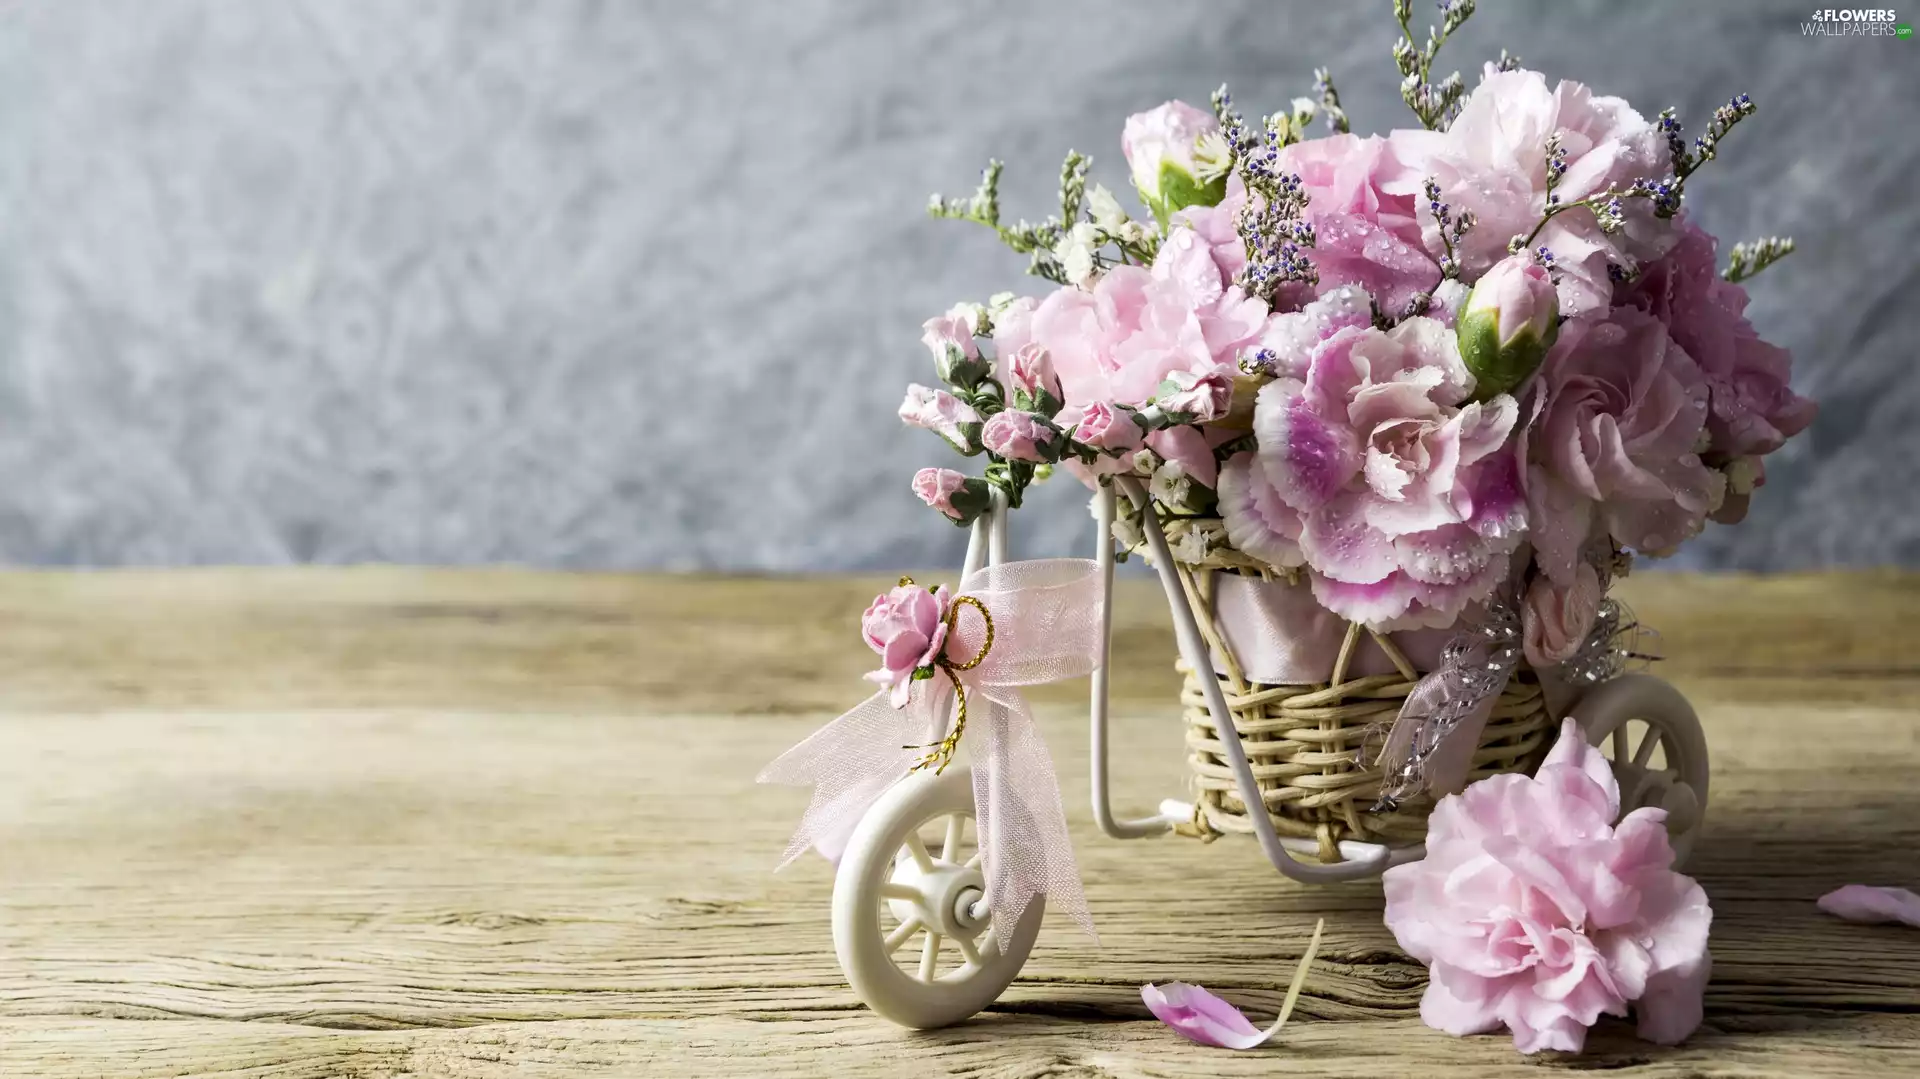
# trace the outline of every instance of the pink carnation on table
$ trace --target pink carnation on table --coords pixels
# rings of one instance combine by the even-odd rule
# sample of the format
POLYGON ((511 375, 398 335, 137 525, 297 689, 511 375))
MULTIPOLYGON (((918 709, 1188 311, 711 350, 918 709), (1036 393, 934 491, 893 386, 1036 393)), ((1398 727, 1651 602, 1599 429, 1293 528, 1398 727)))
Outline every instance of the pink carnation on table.
MULTIPOLYGON (((1416 293, 1431 291, 1440 281, 1439 265, 1424 246, 1418 203, 1421 179, 1401 161, 1391 138, 1339 134, 1289 145, 1280 151, 1278 169, 1299 175, 1309 201, 1303 218, 1314 225, 1318 240, 1309 255, 1320 276, 1318 287, 1287 286, 1275 307, 1283 309, 1302 307, 1315 295, 1350 285, 1363 289, 1379 300, 1383 310, 1400 313, 1416 293)), ((1217 207, 1190 207, 1175 217, 1207 242, 1221 271, 1230 279, 1245 266, 1245 248, 1235 223, 1249 196, 1237 176, 1228 181, 1226 196, 1217 207)), ((1432 251, 1441 250, 1436 238, 1432 251)))
POLYGON ((1421 1003, 1422 1020, 1445 1032, 1463 1036, 1508 1027, 1520 1052, 1582 1050, 1587 1029, 1602 1014, 1625 1016, 1632 1004, 1641 1037, 1663 1044, 1678 1044, 1699 1025, 1710 967, 1707 945, 1712 912, 1699 884, 1672 869, 1674 858, 1660 808, 1638 808, 1614 825, 1620 794, 1609 764, 1568 718, 1550 755, 1533 778, 1515 773, 1492 776, 1440 801, 1430 817, 1425 859, 1385 872, 1386 923, 1404 950, 1429 965, 1430 983, 1421 1003))
POLYGON ((1139 407, 1154 398, 1162 381, 1175 371, 1207 372, 1235 362, 1241 349, 1254 340, 1266 322, 1267 306, 1225 280, 1204 243, 1190 229, 1174 228, 1166 238, 1151 268, 1127 265, 1110 268, 1089 291, 1066 286, 1045 297, 1029 315, 1002 316, 995 342, 1019 346, 1031 342, 1048 350, 1067 405, 1099 401, 1139 407))
POLYGON ((933 591, 907 583, 876 597, 862 616, 862 635, 867 644, 881 657, 881 667, 863 677, 890 690, 890 701, 896 709, 908 705, 915 670, 930 667, 945 647, 948 633, 947 615, 953 599, 944 584, 933 591))
POLYGON ((1528 460, 1527 489, 1536 561, 1562 587, 1572 581, 1579 550, 1593 532, 1603 528, 1619 543, 1647 553, 1662 553, 1698 533, 1724 492, 1725 477, 1703 464, 1698 451, 1707 416, 1708 387, 1695 362, 1668 337, 1664 325, 1636 309, 1623 308, 1566 322, 1531 389, 1533 418, 1520 437, 1528 460))
MULTIPOLYGON (((1465 279, 1473 281, 1506 255, 1510 237, 1530 234, 1546 209, 1547 137, 1559 133, 1567 167, 1554 192, 1565 203, 1640 179, 1665 177, 1671 169, 1667 146, 1656 128, 1620 98, 1597 95, 1579 82, 1562 81, 1550 89, 1541 73, 1524 70, 1501 72, 1489 65, 1481 84, 1466 98, 1460 114, 1446 131, 1394 131, 1388 141, 1400 169, 1385 187, 1395 195, 1420 197, 1425 177, 1433 175, 1454 215, 1470 211, 1478 221, 1457 247, 1465 279)), ((1621 234, 1605 235, 1590 210, 1574 209, 1553 216, 1528 247, 1548 246, 1560 270, 1560 311, 1570 315, 1606 308, 1613 294, 1607 263, 1637 266, 1662 256, 1675 240, 1670 223, 1655 218, 1647 199, 1623 199, 1627 223, 1621 234)), ((1421 214, 1426 250, 1441 251, 1438 227, 1430 215, 1421 214)))
POLYGON ((1920 896, 1907 889, 1895 887, 1848 884, 1818 898, 1817 905, 1821 911, 1849 921, 1864 923, 1898 923, 1920 928, 1920 896))
POLYGON ((1318 600, 1336 614, 1377 628, 1396 629, 1449 625, 1468 605, 1485 599, 1508 574, 1509 555, 1519 544, 1526 516, 1515 456, 1507 440, 1517 418, 1517 403, 1506 395, 1469 403, 1473 382, 1460 359, 1453 333, 1433 320, 1415 316, 1384 332, 1370 326, 1341 328, 1313 351, 1302 378, 1282 377, 1261 389, 1253 421, 1258 448, 1229 462, 1220 505, 1230 538, 1243 549, 1287 554, 1297 545, 1318 600))
POLYGON ((1678 230, 1678 242, 1666 256, 1645 266, 1641 275, 1615 301, 1651 313, 1704 372, 1711 397, 1707 427, 1713 441, 1708 451, 1723 458, 1770 454, 1813 422, 1817 405, 1790 389, 1791 353, 1761 339, 1744 315, 1749 295, 1741 285, 1724 280, 1717 270, 1714 238, 1682 218, 1678 230))

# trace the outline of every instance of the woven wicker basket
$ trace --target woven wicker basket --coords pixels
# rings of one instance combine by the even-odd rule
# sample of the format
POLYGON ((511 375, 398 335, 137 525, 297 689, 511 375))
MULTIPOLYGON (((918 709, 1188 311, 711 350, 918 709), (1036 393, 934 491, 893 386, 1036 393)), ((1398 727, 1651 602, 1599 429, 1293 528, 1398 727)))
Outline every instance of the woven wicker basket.
MULTIPOLYGON (((1380 732, 1391 723, 1421 675, 1389 637, 1349 623, 1328 683, 1274 685, 1248 681, 1214 617, 1213 584, 1216 573, 1235 572, 1272 578, 1280 575, 1229 549, 1212 553, 1204 563, 1176 565, 1202 633, 1225 672, 1192 672, 1183 661, 1177 665, 1185 677, 1181 698, 1189 759, 1196 786, 1194 819, 1177 831, 1205 838, 1253 831, 1198 679, 1217 676, 1273 825, 1280 835, 1314 839, 1322 862, 1342 861, 1337 844, 1346 839, 1397 845, 1422 841, 1433 800, 1425 795, 1404 800, 1394 810, 1375 810, 1382 778, 1378 768, 1361 766, 1362 750, 1377 751, 1380 732), (1390 674, 1348 675, 1352 659, 1367 637, 1380 647, 1396 669, 1390 674)), ((1469 780, 1506 772, 1532 772, 1547 751, 1553 728, 1537 677, 1523 664, 1494 705, 1474 756, 1469 780)))

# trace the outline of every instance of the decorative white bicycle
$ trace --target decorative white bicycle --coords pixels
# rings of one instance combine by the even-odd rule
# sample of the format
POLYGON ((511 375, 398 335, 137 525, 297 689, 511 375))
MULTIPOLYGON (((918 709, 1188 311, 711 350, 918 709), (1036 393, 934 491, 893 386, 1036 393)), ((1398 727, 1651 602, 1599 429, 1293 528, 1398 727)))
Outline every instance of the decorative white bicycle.
MULTIPOLYGON (((1093 819, 1110 838, 1135 839, 1181 832, 1250 832, 1279 873, 1304 883, 1354 880, 1423 856, 1423 818, 1431 800, 1358 808, 1377 798, 1383 776, 1357 753, 1366 732, 1413 689, 1419 677, 1395 641, 1348 626, 1328 678, 1296 685, 1275 685, 1248 677, 1228 627, 1204 569, 1176 563, 1155 513, 1141 514, 1144 545, 1168 597, 1188 686, 1190 755, 1199 781, 1196 800, 1164 800, 1153 815, 1123 819, 1113 812, 1108 780, 1108 675, 1117 488, 1137 505, 1147 504, 1136 480, 1122 476, 1096 496, 1101 607, 1097 664, 1091 674, 1090 749, 1093 819), (1382 672, 1362 674, 1361 649, 1377 645, 1382 672)), ((869 804, 841 850, 833 897, 833 932, 838 958, 854 990, 875 1012, 907 1027, 932 1028, 959 1022, 991 1004, 1017 976, 1036 938, 1047 902, 1039 895, 1015 918, 993 925, 986 868, 995 855, 978 830, 972 769, 913 770, 869 804)), ((1665 808, 1675 850, 1683 859, 1704 819, 1709 783, 1707 750, 1700 724, 1686 699, 1664 680, 1642 673, 1623 673, 1554 702, 1553 713, 1577 718, 1588 739, 1608 756, 1621 790, 1621 813, 1646 805, 1665 808)), ((1525 673, 1494 704, 1471 763, 1474 775, 1533 768, 1547 749, 1549 702, 1537 679, 1525 673)), ((1007 506, 996 491, 994 504, 973 526, 962 577, 1007 562, 1007 506)))

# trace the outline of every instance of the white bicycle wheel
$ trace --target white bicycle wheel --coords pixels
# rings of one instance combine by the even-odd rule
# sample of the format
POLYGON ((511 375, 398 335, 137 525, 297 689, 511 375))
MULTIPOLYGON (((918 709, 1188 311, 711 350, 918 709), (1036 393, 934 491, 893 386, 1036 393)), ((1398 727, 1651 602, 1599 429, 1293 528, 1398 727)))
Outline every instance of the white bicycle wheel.
POLYGON ((1704 822, 1708 799, 1709 767, 1706 740, 1696 714, 1683 695, 1663 679, 1638 673, 1619 676, 1587 692, 1569 713, 1580 724, 1589 742, 1607 756, 1620 787, 1622 814, 1644 806, 1656 806, 1667 810, 1667 826, 1678 864, 1684 862, 1704 822))
POLYGON ((1045 897, 1035 898, 1001 947, 988 925, 982 859, 974 826, 970 769, 955 767, 938 776, 925 771, 908 776, 879 799, 857 825, 839 865, 834 888, 833 931, 838 959, 854 990, 876 1014, 906 1027, 926 1029, 950 1025, 972 1016, 997 999, 1024 965, 1042 921, 1045 897))

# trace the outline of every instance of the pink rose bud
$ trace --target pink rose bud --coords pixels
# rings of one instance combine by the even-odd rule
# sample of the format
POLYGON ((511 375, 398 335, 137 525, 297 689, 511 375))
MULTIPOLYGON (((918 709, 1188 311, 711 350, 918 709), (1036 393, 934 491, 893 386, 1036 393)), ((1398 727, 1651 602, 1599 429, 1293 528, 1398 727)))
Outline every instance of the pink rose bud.
POLYGON ((1018 403, 1024 393, 1025 400, 1043 411, 1052 411, 1062 399, 1061 385, 1052 365, 1051 357, 1045 348, 1029 342, 1013 353, 1009 363, 1009 375, 1018 403))
POLYGON ((1095 401, 1084 405, 1068 407, 1055 417, 1055 423, 1064 429, 1071 429, 1073 440, 1085 446, 1104 451, 1130 452, 1142 446, 1144 432, 1131 416, 1105 401, 1095 401))
POLYGON ((983 444, 991 452, 1007 460, 1043 463, 1057 459, 1058 432, 1042 418, 1032 413, 1016 410, 1007 410, 995 414, 986 421, 981 436, 983 444))
POLYGON ((1522 610, 1524 652, 1529 663, 1538 668, 1548 668, 1564 662, 1577 653, 1592 627, 1605 591, 1593 564, 1582 562, 1577 565, 1573 582, 1566 588, 1559 587, 1543 574, 1536 576, 1526 593, 1522 610))
POLYGON ((956 447, 961 453, 970 455, 979 451, 979 438, 982 421, 977 412, 949 392, 911 383, 899 410, 899 416, 904 423, 936 432, 956 447))
POLYGON ((1187 423, 1204 423, 1226 414, 1231 404, 1233 389, 1233 376, 1228 368, 1217 368, 1209 372, 1173 371, 1162 383, 1156 401, 1162 411, 1187 423))
POLYGON ((1558 334, 1558 300, 1549 272, 1528 255, 1512 255, 1495 264, 1474 286, 1458 316, 1456 331, 1462 360, 1476 379, 1475 399, 1483 401, 1518 388, 1537 368, 1558 334))
POLYGON ((960 525, 971 524, 990 504, 990 492, 987 482, 950 469, 922 468, 913 478, 912 487, 915 494, 926 504, 960 525))
POLYGON ((1128 117, 1124 128, 1122 146, 1137 191, 1164 229, 1172 213, 1192 205, 1216 206, 1225 196, 1228 149, 1220 133, 1216 116, 1180 101, 1170 101, 1152 110, 1128 117))

